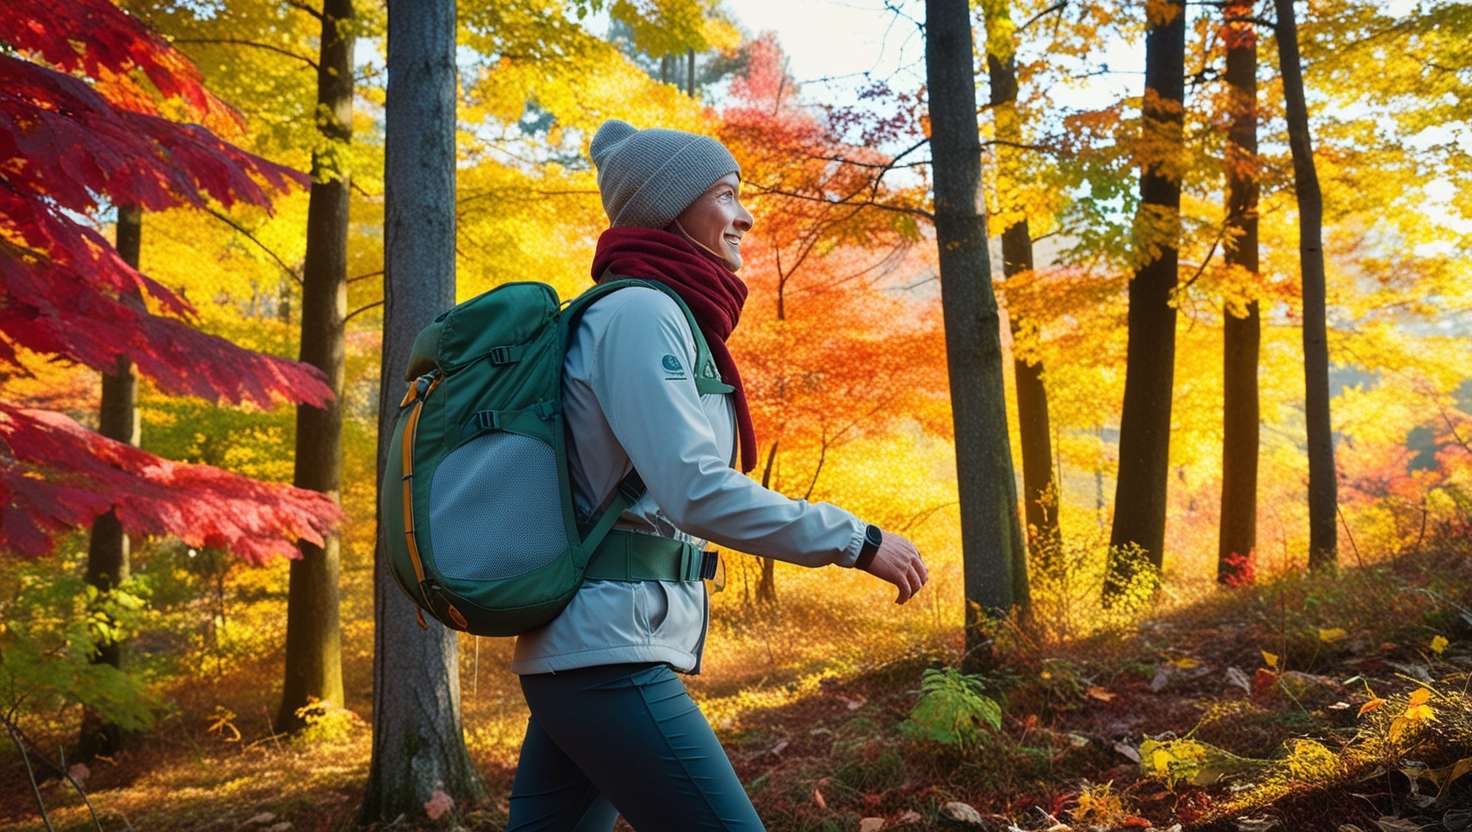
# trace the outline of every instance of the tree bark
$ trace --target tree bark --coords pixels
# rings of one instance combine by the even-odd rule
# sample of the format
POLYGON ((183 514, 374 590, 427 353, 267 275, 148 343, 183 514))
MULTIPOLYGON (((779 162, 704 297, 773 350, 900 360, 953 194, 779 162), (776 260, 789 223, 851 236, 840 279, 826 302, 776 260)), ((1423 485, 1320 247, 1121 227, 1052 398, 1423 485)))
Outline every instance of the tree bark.
POLYGON ((695 53, 693 49, 687 49, 687 87, 686 92, 689 97, 695 97, 695 81, 696 77, 695 66, 695 53))
MULTIPOLYGON (((455 243, 456 10, 453 0, 391 1, 388 8, 388 82, 386 102, 384 328, 379 392, 378 489, 400 485, 382 480, 413 338, 436 315, 454 303, 455 243)), ((418 626, 414 605, 393 582, 380 524, 375 552, 375 627, 373 743, 368 782, 360 818, 365 822, 391 822, 401 814, 421 819, 424 805, 437 789, 446 793, 462 808, 482 800, 486 791, 467 754, 461 724, 457 634, 431 619, 427 630, 418 626)))
MULTIPOLYGON (((322 369, 335 397, 323 409, 304 404, 297 407, 294 485, 328 494, 336 503, 340 497, 342 413, 346 315, 350 171, 337 168, 341 154, 314 150, 303 274, 300 360, 322 369)), ((314 699, 344 706, 339 616, 340 536, 327 535, 322 546, 299 540, 300 559, 291 560, 283 698, 275 718, 276 731, 293 731, 306 725, 300 711, 314 699)), ((351 141, 353 105, 353 0, 323 0, 318 81, 318 128, 325 141, 340 147, 351 141)))
MULTIPOLYGON (((1017 358, 1014 346, 1014 368, 1023 472, 1025 518, 1034 559, 1041 570, 1052 571, 1060 537, 1058 516, 1059 500, 1055 491, 1047 394, 1043 382, 1044 368, 1041 362, 1017 358)), ((996 138, 1003 142, 1020 143, 1022 139, 1019 115, 1016 106, 1018 91, 1015 61, 1015 47, 1007 0, 992 0, 985 4, 988 49, 987 60, 990 89, 990 101, 996 124, 996 138)), ((1034 255, 1027 218, 1023 217, 1002 230, 1003 274, 1007 279, 1034 269, 1034 255)), ((1009 321, 1015 344, 1021 321, 1012 315, 1009 321)), ((997 153, 1012 155, 1002 144, 997 153)))
MULTIPOLYGON (((1252 581, 1255 547, 1259 428, 1258 370, 1260 343, 1260 309, 1255 297, 1240 318, 1229 308, 1224 309, 1224 419, 1221 512, 1219 538, 1218 581, 1229 586, 1252 581)), ((1257 39, 1251 3, 1233 2, 1224 7, 1223 35, 1227 50, 1226 63, 1230 123, 1225 155, 1228 190, 1224 260, 1229 268, 1257 275, 1259 268, 1257 140, 1257 39)))
MULTIPOLYGON (((1152 239, 1135 241, 1150 258, 1137 268, 1129 287, 1127 364, 1109 562, 1104 587, 1104 603, 1113 604, 1129 588, 1146 560, 1157 572, 1162 564, 1167 491, 1169 434, 1172 406, 1176 311, 1169 301, 1177 284, 1180 183, 1176 158, 1148 159, 1141 172, 1139 220, 1152 239)), ((1142 127, 1178 155, 1183 131, 1185 0, 1171 0, 1149 22, 1146 39, 1146 79, 1142 127)))
POLYGON ((970 10, 966 0, 926 0, 926 67, 934 183, 935 219, 948 368, 954 422, 958 492, 961 511, 966 651, 962 666, 974 670, 990 666, 994 660, 986 619, 1028 604, 1025 546, 1018 519, 1016 488, 1006 419, 999 315, 991 283, 985 212, 980 207, 980 152, 970 10))
POLYGON ((1326 312, 1326 281, 1322 242, 1322 195, 1316 172, 1306 105, 1294 9, 1291 0, 1275 0, 1277 15, 1277 40, 1299 217, 1300 247, 1303 307, 1303 336, 1309 480, 1309 516, 1310 528, 1309 565, 1312 570, 1333 570, 1337 564, 1337 485, 1330 412, 1326 312))
MULTIPOLYGON (((114 512, 110 510, 95 519, 91 527, 85 581, 102 592, 108 592, 130 576, 130 542, 114 512)), ((113 372, 103 374, 99 418, 99 433, 109 438, 135 445, 139 444, 139 426, 136 409, 136 379, 129 356, 119 354, 113 372)), ((77 753, 81 760, 90 760, 99 755, 109 756, 118 752, 128 739, 120 726, 107 721, 89 709, 84 709, 77 753)), ((122 259, 137 270, 140 264, 142 208, 135 205, 117 205, 115 247, 122 259)), ((96 664, 108 664, 121 669, 126 658, 122 642, 108 640, 99 643, 91 661, 96 664)))

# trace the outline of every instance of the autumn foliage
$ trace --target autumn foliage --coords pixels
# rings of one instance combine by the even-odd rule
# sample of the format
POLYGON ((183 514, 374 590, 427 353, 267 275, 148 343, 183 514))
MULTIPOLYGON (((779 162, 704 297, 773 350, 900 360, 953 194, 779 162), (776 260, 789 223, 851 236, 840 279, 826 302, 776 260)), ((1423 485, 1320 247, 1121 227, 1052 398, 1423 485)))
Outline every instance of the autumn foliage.
MULTIPOLYGON (((199 125, 168 120, 145 91, 145 82, 165 96, 180 98, 198 118, 218 118, 229 109, 206 91, 188 60, 107 0, 57 4, 19 0, 0 8, 0 38, 21 56, 0 55, 0 154, 9 160, 0 174, 0 366, 8 377, 26 377, 29 354, 110 371, 121 353, 163 392, 268 406, 280 399, 321 405, 332 397, 319 373, 303 364, 246 350, 189 326, 196 308, 179 293, 132 268, 84 218, 108 205, 131 204, 153 212, 177 206, 252 204, 269 210, 271 195, 306 183, 305 175, 246 152, 199 125)), ((202 545, 225 545, 251 558, 293 551, 296 538, 319 539, 336 510, 318 494, 259 483, 205 466, 181 466, 101 438, 63 416, 6 403, 0 416, 8 452, 0 466, 0 546, 30 555, 49 551, 51 535, 113 508, 129 532, 174 534, 202 545)))

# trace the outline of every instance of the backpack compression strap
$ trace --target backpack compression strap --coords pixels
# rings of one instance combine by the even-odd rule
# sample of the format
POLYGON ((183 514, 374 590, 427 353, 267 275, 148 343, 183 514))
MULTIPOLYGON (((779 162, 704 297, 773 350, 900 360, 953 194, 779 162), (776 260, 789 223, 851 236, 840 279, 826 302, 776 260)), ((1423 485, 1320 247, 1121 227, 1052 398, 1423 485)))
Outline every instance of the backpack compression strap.
MULTIPOLYGON (((400 406, 412 404, 412 409, 406 422, 401 440, 402 450, 402 494, 405 535, 408 553, 415 572, 424 606, 434 610, 426 586, 426 577, 416 540, 414 521, 412 488, 414 443, 418 422, 425 399, 439 384, 444 377, 438 373, 419 377, 412 382, 400 406)), ((468 623, 461 613, 451 604, 447 602, 447 613, 458 629, 467 630, 468 623)), ((416 604, 417 620, 422 629, 428 629, 421 608, 416 604)))

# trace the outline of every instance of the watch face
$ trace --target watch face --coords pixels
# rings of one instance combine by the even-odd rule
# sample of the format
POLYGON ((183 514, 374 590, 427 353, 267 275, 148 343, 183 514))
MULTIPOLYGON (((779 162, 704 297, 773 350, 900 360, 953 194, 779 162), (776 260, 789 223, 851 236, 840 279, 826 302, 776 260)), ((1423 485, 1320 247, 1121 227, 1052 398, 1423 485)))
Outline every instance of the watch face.
POLYGON ((877 525, 869 524, 866 530, 866 541, 875 547, 881 546, 882 541, 882 535, 877 525))

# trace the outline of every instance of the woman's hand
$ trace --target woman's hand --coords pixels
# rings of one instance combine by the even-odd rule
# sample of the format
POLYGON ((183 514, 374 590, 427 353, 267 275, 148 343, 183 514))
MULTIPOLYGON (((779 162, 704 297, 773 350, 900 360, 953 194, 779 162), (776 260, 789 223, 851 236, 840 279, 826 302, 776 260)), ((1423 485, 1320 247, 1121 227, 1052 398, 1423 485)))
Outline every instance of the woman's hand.
POLYGON ((882 543, 865 571, 900 588, 895 604, 903 604, 917 593, 928 579, 928 572, 917 550, 910 541, 897 533, 881 529, 882 543))

